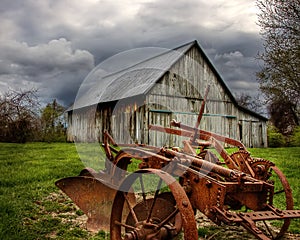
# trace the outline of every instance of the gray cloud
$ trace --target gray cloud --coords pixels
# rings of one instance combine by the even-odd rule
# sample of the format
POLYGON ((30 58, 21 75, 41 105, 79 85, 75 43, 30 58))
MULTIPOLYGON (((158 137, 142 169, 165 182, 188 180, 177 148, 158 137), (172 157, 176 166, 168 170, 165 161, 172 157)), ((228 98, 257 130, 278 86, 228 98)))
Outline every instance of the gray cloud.
POLYGON ((0 19, 1 23, 0 34, 0 93, 9 87, 36 86, 41 89, 41 95, 47 100, 55 97, 67 105, 74 99, 80 84, 91 69, 106 58, 123 51, 141 47, 152 47, 172 48, 190 41, 197 39, 226 82, 233 91, 251 91, 258 89, 254 74, 257 70, 257 63, 254 58, 262 48, 255 21, 254 3, 250 1, 228 0, 207 1, 201 0, 178 1, 164 0, 142 0, 104 1, 88 0, 84 1, 60 0, 47 0, 43 1, 21 0, 12 1, 4 0, 0 8, 0 19))
POLYGON ((67 101, 63 94, 59 94, 62 90, 69 98, 70 92, 74 94, 74 88, 78 88, 82 80, 85 76, 94 66, 94 58, 87 50, 72 49, 71 43, 65 39, 59 39, 57 40, 53 40, 46 44, 41 44, 33 46, 30 46, 26 43, 21 43, 14 41, 7 42, 0 47, 1 55, 0 68, 1 72, 0 79, 2 83, 2 89, 6 90, 3 86, 16 86, 19 88, 30 88, 35 87, 39 89, 45 98, 57 98, 62 101, 67 101))

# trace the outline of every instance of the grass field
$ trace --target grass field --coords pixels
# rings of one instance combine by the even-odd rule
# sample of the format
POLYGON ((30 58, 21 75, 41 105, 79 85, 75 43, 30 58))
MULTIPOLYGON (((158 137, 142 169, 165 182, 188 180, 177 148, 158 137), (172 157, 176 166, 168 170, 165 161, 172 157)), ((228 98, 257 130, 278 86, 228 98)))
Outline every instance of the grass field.
MULTIPOLYGON (((54 144, 40 143, 16 144, 0 143, 0 219, 0 240, 13 239, 54 239, 76 239, 104 239, 103 232, 93 235, 80 227, 80 224, 75 224, 70 220, 79 217, 83 214, 80 210, 70 209, 74 207, 69 200, 61 196, 53 183, 57 180, 64 177, 78 175, 80 171, 84 166, 78 155, 74 144, 60 143, 54 144), (75 216, 66 215, 70 210, 74 210, 75 216)), ((281 148, 273 149, 270 148, 266 149, 250 149, 253 156, 265 158, 276 163, 285 174, 289 181, 293 190, 295 205, 295 209, 300 209, 300 148, 281 148)), ((300 220, 292 222, 291 231, 299 233, 300 225, 300 220)))

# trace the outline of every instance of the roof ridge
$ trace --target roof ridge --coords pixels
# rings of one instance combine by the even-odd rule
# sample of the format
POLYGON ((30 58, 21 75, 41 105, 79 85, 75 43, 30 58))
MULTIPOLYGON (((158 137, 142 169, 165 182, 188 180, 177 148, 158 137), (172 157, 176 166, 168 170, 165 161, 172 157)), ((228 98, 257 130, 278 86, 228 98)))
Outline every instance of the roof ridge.
POLYGON ((192 44, 191 46, 195 45, 193 44, 198 44, 197 40, 192 40, 194 41, 191 41, 181 45, 181 46, 176 47, 171 50, 173 50, 177 51, 177 50, 186 46, 192 44))
MULTIPOLYGON (((166 51, 163 51, 163 52, 153 56, 145 59, 141 61, 129 66, 125 68, 112 73, 110 73, 104 76, 104 78, 109 77, 122 72, 126 72, 126 71, 135 67, 146 62, 162 56, 171 52, 175 51, 180 52, 179 49, 187 46, 191 44, 193 44, 190 47, 180 54, 180 55, 184 55, 196 42, 197 44, 197 40, 193 40, 193 41, 186 43, 178 47, 171 49, 166 48, 165 49, 166 51)), ((160 48, 163 49, 164 48, 160 48)))

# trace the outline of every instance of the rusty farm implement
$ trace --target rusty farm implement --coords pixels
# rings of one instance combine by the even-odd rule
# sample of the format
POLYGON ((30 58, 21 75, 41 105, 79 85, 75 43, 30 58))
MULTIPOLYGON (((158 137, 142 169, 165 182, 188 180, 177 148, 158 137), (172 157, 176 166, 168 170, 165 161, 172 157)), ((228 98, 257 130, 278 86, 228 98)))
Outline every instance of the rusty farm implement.
POLYGON ((292 218, 300 218, 300 210, 293 210, 293 200, 291 188, 284 174, 271 162, 264 159, 252 157, 245 147, 241 142, 210 132, 198 129, 203 111, 203 104, 198 117, 197 123, 194 128, 172 120, 171 127, 150 126, 150 130, 186 137, 182 148, 174 147, 164 147, 160 148, 141 144, 117 144, 107 131, 105 134, 103 146, 106 155, 105 169, 99 172, 89 168, 84 169, 79 176, 66 178, 57 181, 56 185, 66 193, 82 210, 88 216, 87 227, 93 230, 105 230, 110 231, 111 240, 177 239, 196 240, 198 236, 195 215, 196 210, 200 211, 216 224, 238 225, 242 226, 259 239, 276 239, 282 237, 289 227, 292 218), (223 148, 223 143, 235 147, 237 151, 230 154, 223 148), (278 209, 275 200, 278 196, 285 203, 285 209, 278 209), (137 168, 135 172, 128 172, 129 168, 137 168))

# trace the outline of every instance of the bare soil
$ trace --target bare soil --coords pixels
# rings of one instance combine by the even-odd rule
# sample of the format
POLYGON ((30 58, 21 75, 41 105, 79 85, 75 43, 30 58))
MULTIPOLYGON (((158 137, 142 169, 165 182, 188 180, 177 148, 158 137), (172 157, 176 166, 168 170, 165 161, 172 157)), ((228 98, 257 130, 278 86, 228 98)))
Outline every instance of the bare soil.
MULTIPOLYGON (((202 232, 202 236, 198 239, 218 240, 219 239, 241 239, 254 240, 256 239, 253 235, 248 233, 243 227, 239 226, 231 226, 223 225, 219 226, 215 224, 211 221, 203 214, 197 210, 196 219, 198 228, 202 232)), ((55 211, 51 213, 51 216, 55 218, 59 218, 63 221, 74 224, 74 226, 79 226, 83 229, 87 231, 86 226, 87 216, 84 214, 77 214, 81 211, 63 192, 59 191, 58 193, 51 193, 45 200, 56 202, 60 204, 66 205, 68 211, 60 212, 55 211)), ((300 235, 296 234, 285 233, 287 234, 281 239, 286 240, 295 240, 300 239, 300 235)), ((89 237, 95 235, 95 233, 89 232, 89 237)), ((50 237, 55 239, 55 233, 50 237)))

